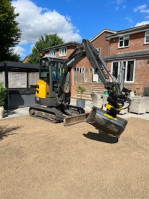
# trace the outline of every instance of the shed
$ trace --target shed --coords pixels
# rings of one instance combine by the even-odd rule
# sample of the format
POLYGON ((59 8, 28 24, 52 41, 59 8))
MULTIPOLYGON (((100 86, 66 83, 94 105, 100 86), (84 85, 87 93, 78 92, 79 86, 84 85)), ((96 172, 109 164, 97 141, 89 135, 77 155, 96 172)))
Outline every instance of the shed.
POLYGON ((5 105, 5 109, 9 110, 10 109, 14 109, 20 107, 24 107, 31 106, 35 104, 35 87, 37 80, 38 82, 39 74, 39 65, 27 64, 25 64, 20 62, 6 61, 2 61, 4 62, 0 62, 0 82, 3 82, 4 85, 7 89, 7 95, 5 105))

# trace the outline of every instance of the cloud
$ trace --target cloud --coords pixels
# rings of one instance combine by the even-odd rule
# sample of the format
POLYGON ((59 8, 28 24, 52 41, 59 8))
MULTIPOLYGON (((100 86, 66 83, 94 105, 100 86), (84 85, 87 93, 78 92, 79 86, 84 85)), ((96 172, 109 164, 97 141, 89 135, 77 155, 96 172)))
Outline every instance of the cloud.
MULTIPOLYGON (((134 8, 134 12, 138 12, 142 14, 142 13, 147 15, 144 16, 144 19, 149 19, 149 16, 146 14, 149 14, 149 9, 147 8, 147 4, 144 4, 140 5, 134 8)), ((139 26, 149 24, 149 21, 141 21, 143 22, 139 22, 134 26, 139 26)))
POLYGON ((124 5, 125 1, 126 0, 116 0, 115 3, 116 3, 116 7, 115 8, 117 12, 120 8, 121 6, 124 10, 126 7, 126 5, 124 5))
POLYGON ((24 51, 25 53, 25 49, 23 47, 17 46, 15 47, 10 48, 12 49, 13 53, 17 54, 21 56, 25 56, 24 51))
POLYGON ((125 0, 116 0, 116 4, 122 4, 124 1, 125 0))
POLYGON ((129 23, 133 23, 133 20, 129 17, 125 17, 125 18, 129 23))
POLYGON ((143 21, 138 23, 134 26, 139 26, 149 24, 149 21, 143 21))
POLYGON ((12 2, 12 4, 15 8, 15 12, 20 14, 19 15, 16 20, 20 24, 18 25, 22 32, 21 42, 19 43, 23 44, 30 43, 34 43, 39 39, 41 35, 57 33, 59 36, 63 38, 65 42, 72 41, 80 41, 81 39, 79 32, 75 26, 71 23, 71 19, 70 17, 61 15, 61 14, 54 10, 53 11, 49 10, 46 8, 39 7, 36 5, 30 0, 16 0, 12 2))
POLYGON ((138 12, 139 11, 141 13, 149 13, 149 9, 145 9, 148 7, 146 6, 148 5, 144 4, 139 6, 135 8, 134 7, 134 12, 138 12))

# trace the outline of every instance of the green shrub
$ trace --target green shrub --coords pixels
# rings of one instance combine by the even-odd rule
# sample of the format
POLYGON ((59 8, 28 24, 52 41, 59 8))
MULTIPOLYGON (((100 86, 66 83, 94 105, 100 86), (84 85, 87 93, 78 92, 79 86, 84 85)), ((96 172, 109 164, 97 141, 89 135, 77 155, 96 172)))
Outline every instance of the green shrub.
POLYGON ((0 106, 4 106, 5 102, 4 102, 6 95, 6 93, 7 89, 3 87, 3 83, 1 81, 0 84, 0 106))
POLYGON ((81 98, 82 98, 82 94, 86 91, 86 88, 84 87, 78 86, 76 90, 77 92, 81 94, 81 98))

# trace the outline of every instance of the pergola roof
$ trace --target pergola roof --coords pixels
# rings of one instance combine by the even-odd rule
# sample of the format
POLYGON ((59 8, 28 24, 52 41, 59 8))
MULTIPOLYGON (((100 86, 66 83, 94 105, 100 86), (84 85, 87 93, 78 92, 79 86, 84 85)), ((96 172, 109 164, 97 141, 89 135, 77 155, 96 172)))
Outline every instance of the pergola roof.
POLYGON ((0 71, 5 71, 5 68, 8 68, 8 71, 11 71, 16 72, 14 71, 21 72, 38 72, 39 70, 39 65, 30 64, 26 63, 17 62, 9 61, 4 61, 0 62, 0 71))

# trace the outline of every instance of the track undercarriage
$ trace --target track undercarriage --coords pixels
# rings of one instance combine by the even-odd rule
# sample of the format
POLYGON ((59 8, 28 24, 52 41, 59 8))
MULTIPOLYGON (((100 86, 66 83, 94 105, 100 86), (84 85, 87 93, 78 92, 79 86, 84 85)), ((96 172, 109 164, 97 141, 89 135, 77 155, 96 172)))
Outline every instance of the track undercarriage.
POLYGON ((30 107, 29 112, 30 116, 34 117, 38 117, 42 119, 49 120, 49 121, 54 123, 63 122, 65 117, 74 116, 76 116, 80 114, 84 114, 85 113, 84 109, 79 107, 68 105, 64 107, 65 106, 51 107, 47 107, 39 105, 32 107, 30 107))

